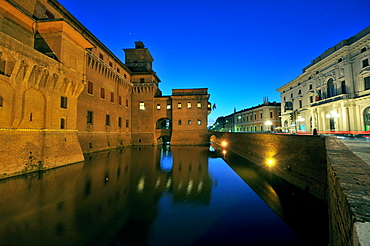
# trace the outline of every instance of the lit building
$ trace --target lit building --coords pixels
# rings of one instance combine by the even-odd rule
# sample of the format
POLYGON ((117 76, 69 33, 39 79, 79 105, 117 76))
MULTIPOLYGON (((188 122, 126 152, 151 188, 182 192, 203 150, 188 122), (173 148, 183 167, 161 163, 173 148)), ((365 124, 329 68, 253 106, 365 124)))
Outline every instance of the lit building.
POLYGON ((152 68, 153 57, 141 41, 135 43, 135 49, 125 49, 125 64, 118 58, 56 0, 0 0, 0 132, 0 140, 9 143, 0 147, 0 152, 3 153, 0 173, 10 173, 28 171, 32 168, 47 168, 84 160, 83 153, 98 151, 131 145, 154 145, 170 142, 177 145, 209 144, 207 120, 209 112, 209 96, 207 88, 195 89, 181 89, 173 90, 173 95, 163 97, 159 87, 160 79, 152 68))
POLYGON ((280 127, 280 112, 281 104, 276 102, 269 102, 266 97, 263 104, 253 107, 234 112, 234 113, 227 116, 218 118, 215 123, 211 128, 211 130, 230 132, 270 132, 275 131, 277 127, 280 127))
POLYGON ((288 132, 312 132, 314 128, 321 133, 340 133, 361 134, 365 131, 370 131, 370 68, 369 64, 370 56, 370 26, 365 29, 351 38, 342 41, 333 47, 327 50, 314 60, 307 67, 303 68, 303 73, 295 79, 277 89, 280 93, 282 102, 281 107, 282 114, 281 118, 283 131, 288 132))

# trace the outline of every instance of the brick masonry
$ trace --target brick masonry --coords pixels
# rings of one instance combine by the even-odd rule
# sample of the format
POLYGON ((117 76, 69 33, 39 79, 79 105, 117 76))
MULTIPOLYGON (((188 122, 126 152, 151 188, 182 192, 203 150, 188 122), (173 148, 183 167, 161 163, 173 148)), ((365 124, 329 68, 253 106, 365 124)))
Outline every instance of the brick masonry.
POLYGON ((291 183, 306 190, 320 198, 328 201, 330 246, 370 246, 370 166, 356 155, 338 139, 334 137, 306 136, 266 134, 222 133, 217 133, 211 138, 220 145, 224 140, 228 144, 225 148, 236 153, 258 165, 263 167, 291 183), (269 157, 274 160, 274 167, 268 167, 265 162, 269 157))

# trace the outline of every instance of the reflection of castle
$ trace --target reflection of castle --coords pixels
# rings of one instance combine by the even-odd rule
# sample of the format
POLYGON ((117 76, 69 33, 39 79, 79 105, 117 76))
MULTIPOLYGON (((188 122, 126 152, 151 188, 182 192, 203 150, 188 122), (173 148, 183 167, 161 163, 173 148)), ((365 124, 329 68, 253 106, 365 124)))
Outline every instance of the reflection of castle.
POLYGON ((145 240, 150 226, 158 212, 159 203, 164 191, 174 195, 173 201, 190 202, 195 205, 203 205, 209 203, 211 191, 211 180, 208 174, 208 160, 206 147, 190 147, 177 146, 173 147, 173 162, 172 171, 165 172, 160 169, 161 153, 160 148, 148 146, 142 146, 107 152, 91 153, 86 162, 40 173, 30 174, 23 178, 13 179, 0 182, 0 210, 4 214, 0 218, 0 245, 48 245, 52 242, 57 242, 62 245, 85 245, 91 242, 96 245, 107 245, 117 233, 124 241, 130 226, 135 229, 135 240, 145 240))
POLYGON ((152 68, 153 57, 141 41, 137 42, 134 49, 125 49, 125 63, 121 62, 116 56, 63 7, 56 0, 1 0, 0 10, 0 119, 1 141, 10 143, 1 147, 3 165, 0 172, 9 174, 27 170, 23 167, 31 159, 47 168, 84 160, 81 154, 129 145, 146 145, 159 144, 169 141, 173 144, 207 144, 207 118, 209 107, 207 89, 174 89, 171 96, 163 96, 158 86, 160 80, 152 68))

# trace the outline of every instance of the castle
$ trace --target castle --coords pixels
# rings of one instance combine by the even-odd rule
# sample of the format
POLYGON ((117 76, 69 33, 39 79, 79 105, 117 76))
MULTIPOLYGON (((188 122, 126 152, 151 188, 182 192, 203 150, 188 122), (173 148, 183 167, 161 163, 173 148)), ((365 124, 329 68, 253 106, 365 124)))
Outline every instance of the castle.
POLYGON ((1 147, 0 177, 6 177, 39 169, 51 168, 84 160, 83 154, 131 145, 155 145, 169 142, 174 145, 201 145, 209 143, 207 124, 207 116, 210 111, 209 95, 207 88, 193 89, 174 89, 171 96, 163 96, 159 86, 160 80, 152 67, 153 57, 141 41, 135 42, 135 49, 125 49, 125 64, 121 61, 102 43, 60 4, 55 0, 0 0, 0 138, 3 143, 1 147))

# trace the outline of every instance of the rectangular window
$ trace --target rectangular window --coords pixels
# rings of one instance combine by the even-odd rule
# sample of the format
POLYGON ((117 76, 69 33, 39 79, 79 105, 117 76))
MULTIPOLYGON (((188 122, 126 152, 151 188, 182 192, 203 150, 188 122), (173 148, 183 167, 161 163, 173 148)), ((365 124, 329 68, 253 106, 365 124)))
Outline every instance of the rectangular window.
POLYGON ((178 125, 182 125, 182 121, 180 120, 178 120, 178 125))
POLYGON ((199 118, 198 120, 198 125, 201 125, 202 123, 202 122, 199 118))
POLYGON ((144 78, 140 78, 140 83, 144 83, 145 81, 145 79, 144 78))
POLYGON ((369 66, 369 62, 368 59, 366 59, 362 61, 363 67, 362 65, 363 68, 369 66))
POLYGON ((129 120, 126 120, 126 128, 130 127, 129 126, 129 120))
POLYGON ((263 115, 261 111, 260 115, 260 119, 262 119, 263 115))
POLYGON ((302 100, 299 100, 299 107, 302 108, 302 100))
POLYGON ((122 117, 118 117, 118 127, 121 128, 122 128, 122 117))
POLYGON ((126 99, 126 106, 125 104, 126 108, 129 106, 128 99, 126 99))
POLYGON ((345 81, 341 81, 341 88, 342 94, 346 94, 347 93, 346 90, 346 86, 345 81))
POLYGON ((201 102, 198 102, 197 104, 197 108, 201 108, 201 102))
POLYGON ((111 97, 110 101, 113 102, 114 102, 114 98, 115 98, 114 92, 111 92, 111 97))
POLYGON ((309 86, 310 91, 312 88, 313 88, 311 83, 309 86))
POLYGON ((192 121, 190 120, 188 120, 188 125, 191 125, 192 123, 192 121))
POLYGON ((140 110, 145 110, 145 107, 144 102, 140 102, 139 107, 140 110))
POLYGON ((92 111, 87 111, 87 123, 89 124, 93 124, 93 118, 94 112, 92 111))
POLYGON ((88 84, 88 94, 91 94, 92 96, 93 92, 93 83, 89 81, 88 84))
POLYGON ((370 89, 370 76, 366 77, 364 79, 365 90, 366 90, 370 89))
POLYGON ((122 97, 120 96, 119 95, 118 100, 119 105, 122 105, 122 97))
POLYGON ((161 105, 159 104, 157 104, 157 110, 160 110, 161 109, 161 105))
POLYGON ((301 90, 299 90, 298 92, 299 96, 301 94, 301 90))
POLYGON ((171 104, 167 104, 166 108, 169 110, 170 108, 171 110, 171 104))
POLYGON ((191 102, 188 102, 187 104, 187 108, 190 109, 192 107, 191 102))
POLYGON ((102 87, 101 90, 100 97, 103 99, 105 99, 105 88, 102 87))
POLYGON ((104 58, 103 54, 99 53, 99 57, 102 61, 104 58))
POLYGON ((60 107, 63 108, 67 108, 67 99, 69 98, 61 96, 60 107))
POLYGON ((113 67, 113 63, 109 61, 109 66, 112 67, 113 67))
POLYGON ((181 103, 178 103, 178 109, 181 109, 182 107, 181 103))
POLYGON ((310 96, 310 103, 313 103, 313 96, 310 96))
POLYGON ((273 118, 273 112, 270 112, 270 118, 273 118))
POLYGON ((106 126, 110 126, 110 115, 106 115, 106 119, 105 124, 106 126))

